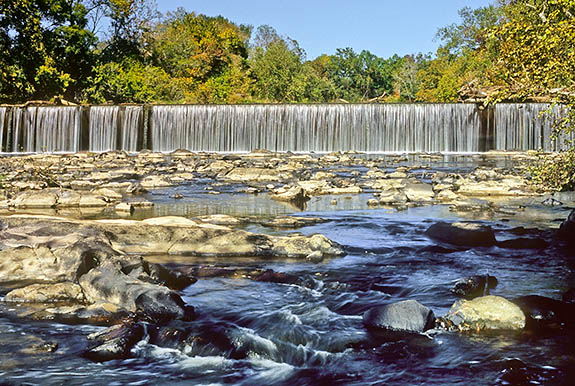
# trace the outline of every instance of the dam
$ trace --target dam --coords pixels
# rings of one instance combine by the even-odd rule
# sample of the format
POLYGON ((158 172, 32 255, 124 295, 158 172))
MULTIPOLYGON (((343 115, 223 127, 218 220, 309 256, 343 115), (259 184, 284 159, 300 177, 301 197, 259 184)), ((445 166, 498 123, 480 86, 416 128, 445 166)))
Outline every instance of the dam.
POLYGON ((554 122, 565 113, 565 107, 540 103, 503 103, 488 107, 472 104, 304 104, 204 105, 104 105, 82 106, 0 106, 0 143, 2 152, 9 153, 103 151, 118 150, 136 152, 145 149, 161 152, 169 152, 179 149, 214 152, 244 152, 259 149, 282 152, 316 152, 353 151, 373 153, 402 153, 425 152, 462 153, 482 152, 491 150, 520 151, 533 150, 558 151, 566 148, 565 140, 575 140, 575 135, 553 137, 554 122))

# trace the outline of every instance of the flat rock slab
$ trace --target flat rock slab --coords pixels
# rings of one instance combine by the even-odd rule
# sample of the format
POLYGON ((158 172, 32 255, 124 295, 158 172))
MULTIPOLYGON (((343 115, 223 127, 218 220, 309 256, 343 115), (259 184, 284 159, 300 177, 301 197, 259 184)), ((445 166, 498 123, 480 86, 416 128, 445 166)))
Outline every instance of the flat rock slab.
POLYGON ((224 226, 196 222, 187 218, 170 216, 139 221, 131 220, 74 220, 44 216, 16 216, 0 217, 0 224, 4 225, 4 230, 0 235, 0 243, 14 247, 37 247, 46 243, 54 244, 60 242, 65 245, 67 238, 75 237, 76 241, 87 236, 94 237, 118 251, 131 254, 170 254, 204 256, 267 256, 297 258, 310 258, 316 259, 331 256, 341 256, 345 254, 341 246, 322 235, 317 234, 308 236, 295 235, 281 236, 272 236, 231 229, 224 226))

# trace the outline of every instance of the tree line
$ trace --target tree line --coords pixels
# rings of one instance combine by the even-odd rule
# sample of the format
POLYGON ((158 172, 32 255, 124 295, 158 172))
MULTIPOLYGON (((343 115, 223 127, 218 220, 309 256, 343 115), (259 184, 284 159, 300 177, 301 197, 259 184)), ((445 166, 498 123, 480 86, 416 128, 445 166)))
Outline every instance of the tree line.
POLYGON ((151 0, 1 0, 0 5, 0 103, 18 103, 30 100, 61 98, 80 103, 257 103, 376 102, 452 102, 477 99, 488 101, 515 100, 550 100, 573 104, 575 81, 575 0, 500 0, 486 7, 460 10, 461 22, 440 29, 435 37, 442 42, 435 53, 381 58, 366 50, 358 52, 346 47, 310 60, 297 41, 280 34, 271 26, 254 27, 235 23, 221 16, 210 17, 181 9, 160 16, 151 0))

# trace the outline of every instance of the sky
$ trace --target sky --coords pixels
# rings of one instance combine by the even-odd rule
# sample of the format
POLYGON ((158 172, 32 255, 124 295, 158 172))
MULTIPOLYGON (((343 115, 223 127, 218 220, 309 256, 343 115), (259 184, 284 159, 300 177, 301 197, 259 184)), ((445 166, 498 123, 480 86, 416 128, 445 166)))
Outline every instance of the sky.
POLYGON ((307 53, 307 59, 312 59, 324 53, 333 54, 337 48, 351 47, 357 52, 366 49, 378 56, 386 58, 396 54, 402 56, 407 54, 435 52, 440 42, 434 40, 437 29, 459 21, 458 10, 466 6, 476 8, 494 3, 494 0, 333 0, 198 0, 179 1, 175 0, 156 0, 159 11, 163 13, 182 7, 188 11, 213 16, 221 15, 237 24, 249 24, 255 27, 266 24, 275 28, 279 34, 296 40, 307 53))

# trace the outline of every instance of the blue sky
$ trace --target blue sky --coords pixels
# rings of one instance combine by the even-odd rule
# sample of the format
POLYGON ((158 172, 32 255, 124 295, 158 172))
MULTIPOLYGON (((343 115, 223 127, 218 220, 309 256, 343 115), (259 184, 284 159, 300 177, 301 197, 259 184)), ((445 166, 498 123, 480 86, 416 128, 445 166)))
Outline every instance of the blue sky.
POLYGON ((312 59, 323 53, 332 54, 337 48, 350 47, 359 52, 364 48, 381 57, 388 57, 396 53, 400 55, 421 52, 434 52, 439 43, 433 39, 438 28, 459 21, 457 10, 466 6, 475 8, 495 3, 489 0, 378 0, 363 1, 359 0, 289 0, 206 0, 200 1, 156 0, 158 8, 162 13, 182 7, 191 12, 201 13, 211 16, 221 15, 238 24, 250 24, 256 27, 263 24, 271 25, 282 35, 286 35, 296 40, 307 53, 308 59, 312 59))

